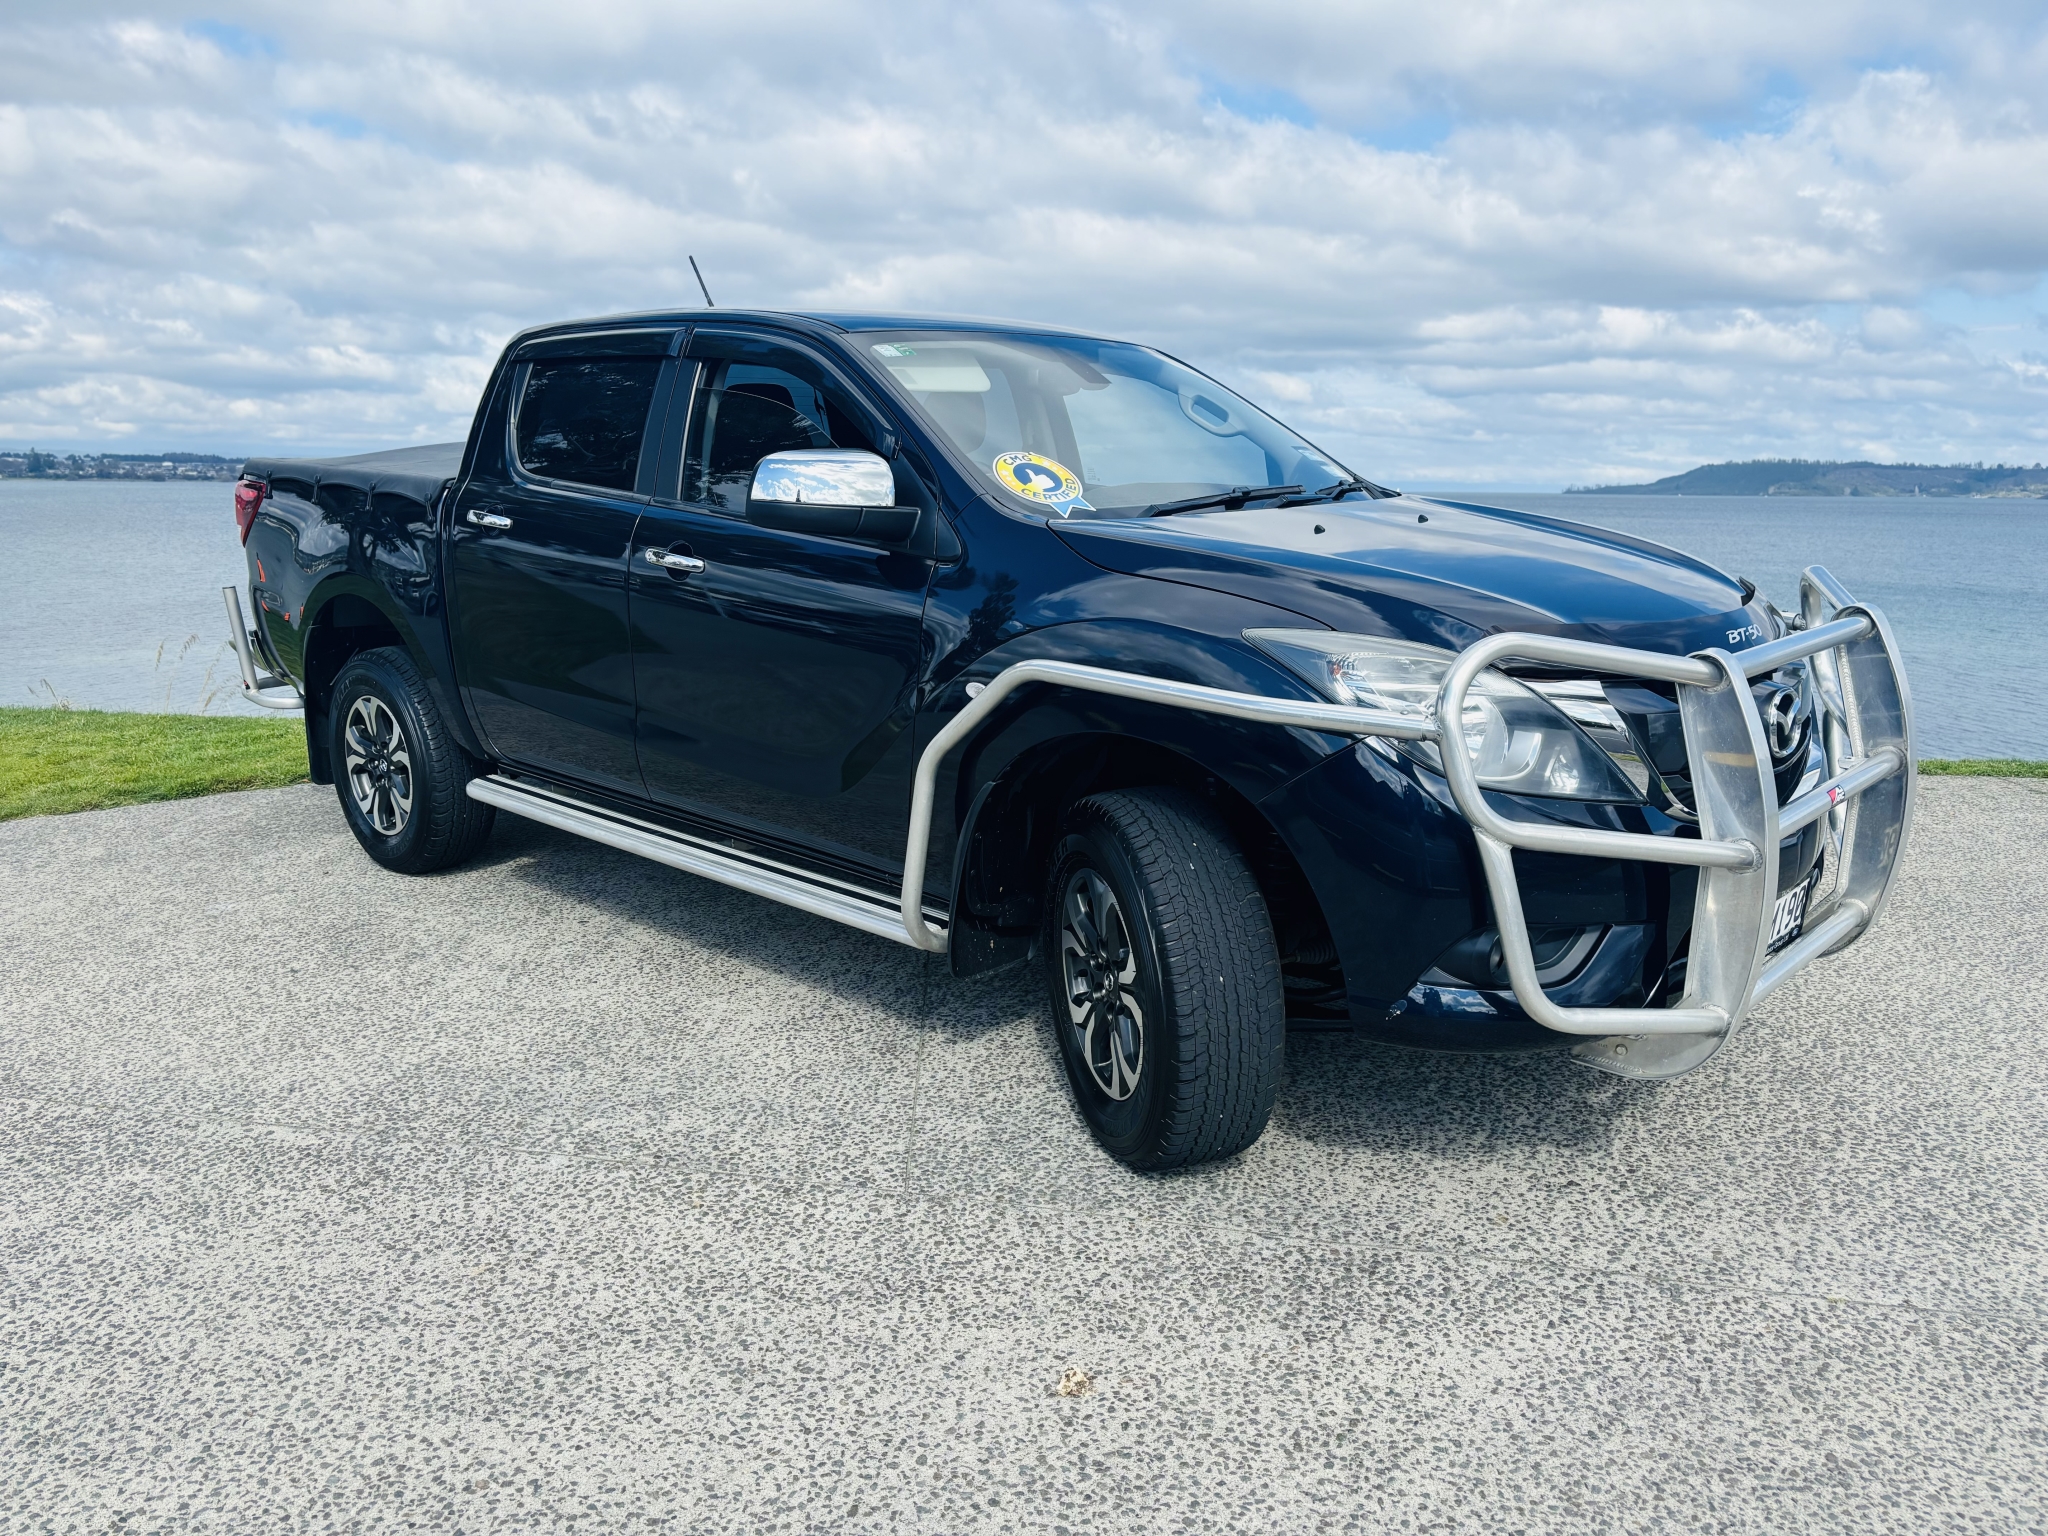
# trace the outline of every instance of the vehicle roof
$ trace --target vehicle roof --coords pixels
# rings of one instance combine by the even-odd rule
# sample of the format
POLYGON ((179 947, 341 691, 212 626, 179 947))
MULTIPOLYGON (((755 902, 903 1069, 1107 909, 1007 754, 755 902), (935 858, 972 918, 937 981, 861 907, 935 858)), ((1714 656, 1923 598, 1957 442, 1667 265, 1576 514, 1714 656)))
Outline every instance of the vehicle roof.
MULTIPOLYGON (((847 333, 905 330, 968 330, 1025 335, 1087 335, 1068 328, 1001 319, 945 315, 763 310, 731 308, 697 308, 626 313, 551 322, 524 330, 512 339, 511 347, 536 338, 594 330, 741 321, 780 325, 801 331, 847 333)), ((428 504, 458 472, 465 444, 452 442, 342 458, 256 457, 246 461, 242 473, 264 480, 286 475, 311 480, 317 485, 340 483, 371 491, 393 491, 428 504)))
POLYGON ((1093 333, 1059 325, 989 317, 938 314, 837 311, 790 311, 732 308, 696 308, 625 313, 546 323, 520 332, 519 340, 578 330, 630 326, 698 324, 739 321, 787 325, 802 329, 849 333, 900 330, 966 330, 1032 335, 1052 334, 1093 337, 1093 333))

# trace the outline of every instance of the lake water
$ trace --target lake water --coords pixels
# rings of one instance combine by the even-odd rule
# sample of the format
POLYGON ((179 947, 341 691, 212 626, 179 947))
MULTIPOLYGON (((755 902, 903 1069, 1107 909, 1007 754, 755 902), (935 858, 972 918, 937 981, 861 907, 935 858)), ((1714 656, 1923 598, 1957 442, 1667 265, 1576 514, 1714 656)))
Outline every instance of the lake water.
MULTIPOLYGON (((2032 649, 2048 622, 2048 501, 1638 497, 1491 494, 1474 499, 1620 529, 1684 549, 1754 581, 1783 607, 1796 607, 1798 574, 1807 564, 1824 563, 1851 591, 1887 611, 1907 657, 1922 755, 2048 757, 2048 689, 2032 649)), ((263 714, 240 698, 218 589, 247 580, 227 483, 118 483, 0 480, 0 703, 64 700, 88 707, 263 714)))
POLYGON ((0 704, 67 701, 84 708, 270 715, 241 698, 220 588, 246 585, 247 573, 232 510, 232 485, 225 482, 109 482, 0 480, 0 704))

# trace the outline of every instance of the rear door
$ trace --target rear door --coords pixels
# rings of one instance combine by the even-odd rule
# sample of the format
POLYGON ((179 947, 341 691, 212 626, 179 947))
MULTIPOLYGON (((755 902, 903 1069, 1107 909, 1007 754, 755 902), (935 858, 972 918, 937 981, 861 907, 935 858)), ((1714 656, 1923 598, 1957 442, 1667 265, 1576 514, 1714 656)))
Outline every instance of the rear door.
MULTIPOLYGON (((696 371, 687 414, 680 393, 670 418, 688 431, 670 450, 680 475, 644 513, 629 577, 641 764, 651 796, 672 807, 810 846, 870 868, 900 869, 906 829, 916 687, 924 664, 923 606, 932 562, 855 541, 761 528, 744 520, 750 475, 761 456, 784 449, 836 446, 873 449, 890 428, 870 401, 822 358, 779 338, 725 329, 697 331, 688 350, 696 371), (685 554, 703 563, 699 570, 669 570, 647 560, 647 552, 685 554)), ((928 496, 898 460, 898 503, 928 496)))
POLYGON ((634 531, 652 486, 653 462, 676 364, 668 355, 677 333, 663 330, 543 339, 517 354, 503 404, 487 422, 484 450, 453 511, 450 543, 451 629, 467 704, 495 753, 515 764, 637 795, 644 792, 633 737, 633 682, 627 623, 626 569, 634 531))

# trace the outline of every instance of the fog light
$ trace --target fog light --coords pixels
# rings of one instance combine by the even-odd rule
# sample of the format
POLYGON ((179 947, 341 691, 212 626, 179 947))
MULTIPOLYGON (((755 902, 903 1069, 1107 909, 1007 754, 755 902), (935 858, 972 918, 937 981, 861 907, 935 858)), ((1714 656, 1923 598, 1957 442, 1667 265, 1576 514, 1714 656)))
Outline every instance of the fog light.
MULTIPOLYGON (((1423 985, 1505 991, 1511 988, 1498 929, 1489 927, 1473 931, 1449 947, 1420 979, 1423 985)), ((1604 924, 1578 928, 1550 928, 1531 931, 1530 939, 1538 980, 1547 987, 1568 978, 1586 961, 1606 931, 1604 924)))

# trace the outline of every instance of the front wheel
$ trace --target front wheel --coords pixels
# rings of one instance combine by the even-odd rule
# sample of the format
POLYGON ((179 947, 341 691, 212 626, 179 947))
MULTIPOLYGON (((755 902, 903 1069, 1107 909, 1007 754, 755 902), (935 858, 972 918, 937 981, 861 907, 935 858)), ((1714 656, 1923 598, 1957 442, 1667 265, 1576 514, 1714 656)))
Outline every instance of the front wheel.
POLYGON ((469 760, 453 740, 415 664, 404 651, 382 647, 355 655, 341 670, 329 695, 330 748, 338 796, 348 824, 367 853, 379 864, 402 873, 422 873, 462 863, 479 849, 494 825, 495 809, 469 798, 465 790, 473 772, 469 760))
POLYGON ((1095 795, 1075 805, 1051 865, 1043 937, 1054 1024, 1070 1083, 1092 1132, 1110 1154, 1138 1169, 1163 1170, 1230 1156, 1254 1142, 1266 1126, 1280 1082, 1285 1034, 1285 1009, 1279 960, 1266 906, 1249 867, 1219 818, 1196 798, 1176 789, 1143 789, 1095 795))

